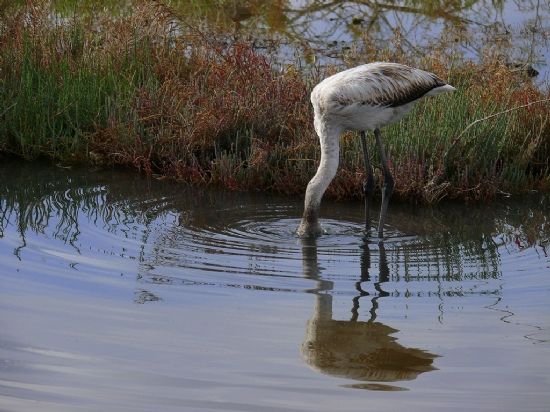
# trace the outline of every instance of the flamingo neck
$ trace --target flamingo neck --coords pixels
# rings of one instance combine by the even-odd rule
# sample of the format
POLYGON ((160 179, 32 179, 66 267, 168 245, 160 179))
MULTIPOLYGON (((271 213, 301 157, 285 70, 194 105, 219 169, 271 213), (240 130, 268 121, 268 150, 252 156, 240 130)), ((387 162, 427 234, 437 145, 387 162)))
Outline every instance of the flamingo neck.
POLYGON ((317 236, 322 234, 322 229, 318 219, 319 210, 322 197, 330 183, 336 174, 339 161, 339 138, 344 129, 340 125, 336 125, 326 120, 322 119, 316 116, 314 125, 320 139, 321 157, 319 166, 315 175, 308 184, 306 192, 303 218, 297 233, 300 236, 317 236))

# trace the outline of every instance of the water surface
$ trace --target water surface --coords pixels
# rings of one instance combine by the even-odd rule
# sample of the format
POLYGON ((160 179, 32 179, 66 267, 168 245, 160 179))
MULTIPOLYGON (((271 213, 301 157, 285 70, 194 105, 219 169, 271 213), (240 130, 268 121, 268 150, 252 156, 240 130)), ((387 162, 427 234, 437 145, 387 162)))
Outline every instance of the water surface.
POLYGON ((36 163, 4 163, 0 167, 0 411, 350 411, 365 410, 450 411, 454 410, 547 411, 550 403, 550 315, 549 198, 543 195, 502 199, 483 205, 443 203, 431 209, 391 202, 384 243, 366 237, 362 227, 363 212, 361 202, 324 201, 321 220, 328 234, 316 240, 298 240, 294 235, 302 209, 302 199, 269 195, 195 189, 173 181, 155 179, 116 170, 68 169, 36 163))
MULTIPOLYGON (((539 79, 547 79, 548 73, 550 26, 550 3, 545 0, 480 0, 458 1, 414 0, 348 0, 336 1, 314 0, 173 0, 168 3, 185 16, 225 28, 229 34, 243 34, 252 39, 253 44, 260 49, 272 52, 273 40, 278 39, 289 46, 282 48, 280 57, 292 64, 297 60, 303 65, 332 63, 341 64, 343 59, 353 66, 363 62, 371 47, 386 49, 391 43, 397 52, 404 51, 412 56, 423 56, 444 48, 450 53, 479 61, 487 59, 487 52, 505 54, 510 61, 531 63, 540 74, 539 79)), ((54 12, 61 19, 70 19, 75 13, 87 15, 101 7, 116 16, 123 15, 133 8, 130 0, 106 0, 82 1, 53 0, 54 12)))

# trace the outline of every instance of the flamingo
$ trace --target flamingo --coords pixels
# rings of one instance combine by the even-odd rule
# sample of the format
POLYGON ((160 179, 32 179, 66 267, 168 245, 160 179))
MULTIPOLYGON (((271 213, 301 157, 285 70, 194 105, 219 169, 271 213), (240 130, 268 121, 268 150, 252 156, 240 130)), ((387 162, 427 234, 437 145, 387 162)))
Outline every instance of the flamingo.
POLYGON ((378 237, 383 239, 383 230, 389 201, 394 185, 380 133, 380 128, 400 120, 410 113, 415 103, 426 97, 457 90, 432 73, 400 64, 383 62, 377 62, 359 66, 333 75, 320 82, 312 91, 311 100, 314 110, 314 126, 320 140, 321 156, 319 167, 306 189, 304 211, 301 223, 296 232, 299 237, 319 236, 323 233, 318 217, 322 197, 337 171, 339 160, 339 136, 346 130, 359 131, 361 140, 366 172, 366 178, 364 184, 366 230, 370 228, 371 201, 374 182, 366 144, 365 131, 373 131, 380 154, 384 179, 381 210, 378 227, 378 237))

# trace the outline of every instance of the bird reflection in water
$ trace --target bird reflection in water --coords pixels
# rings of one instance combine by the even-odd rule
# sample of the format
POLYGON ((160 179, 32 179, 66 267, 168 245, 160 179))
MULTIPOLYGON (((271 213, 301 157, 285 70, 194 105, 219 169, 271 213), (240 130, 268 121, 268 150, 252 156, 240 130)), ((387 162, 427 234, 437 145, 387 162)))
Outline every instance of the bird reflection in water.
POLYGON ((369 271, 371 264, 370 250, 366 241, 362 248, 360 280, 356 283, 357 296, 352 299, 351 316, 349 320, 336 320, 332 318, 333 295, 329 292, 333 289, 333 282, 322 278, 321 273, 323 268, 318 264, 316 238, 302 239, 303 277, 315 281, 315 288, 307 291, 315 294, 314 316, 307 322, 306 338, 301 347, 301 352, 304 362, 317 372, 332 376, 350 379, 362 382, 358 384, 342 385, 346 387, 376 390, 405 390, 404 388, 382 384, 386 382, 408 381, 413 380, 422 373, 437 370, 432 364, 437 356, 420 349, 403 347, 393 335, 398 330, 377 321, 378 299, 389 295, 381 286, 389 280, 389 270, 383 242, 379 242, 379 280, 373 284, 376 291, 372 295, 361 287, 371 281, 369 271), (359 321, 359 303, 365 301, 370 303, 370 318, 366 321, 359 321))

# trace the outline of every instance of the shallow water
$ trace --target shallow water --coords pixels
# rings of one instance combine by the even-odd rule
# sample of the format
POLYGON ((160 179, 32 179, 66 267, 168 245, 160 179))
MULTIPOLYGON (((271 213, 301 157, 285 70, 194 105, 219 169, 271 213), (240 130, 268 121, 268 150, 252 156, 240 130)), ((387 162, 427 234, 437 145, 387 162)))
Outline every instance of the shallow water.
POLYGON ((362 231, 362 203, 325 201, 321 212, 327 234, 316 240, 299 240, 294 235, 302 208, 302 199, 259 194, 197 190, 172 181, 161 181, 125 172, 108 170, 69 170, 53 166, 4 162, 0 169, 0 411, 359 411, 450 411, 454 410, 547 411, 550 405, 550 316, 549 196, 501 200, 481 205, 447 203, 430 209, 391 202, 384 243, 368 239, 362 231))

